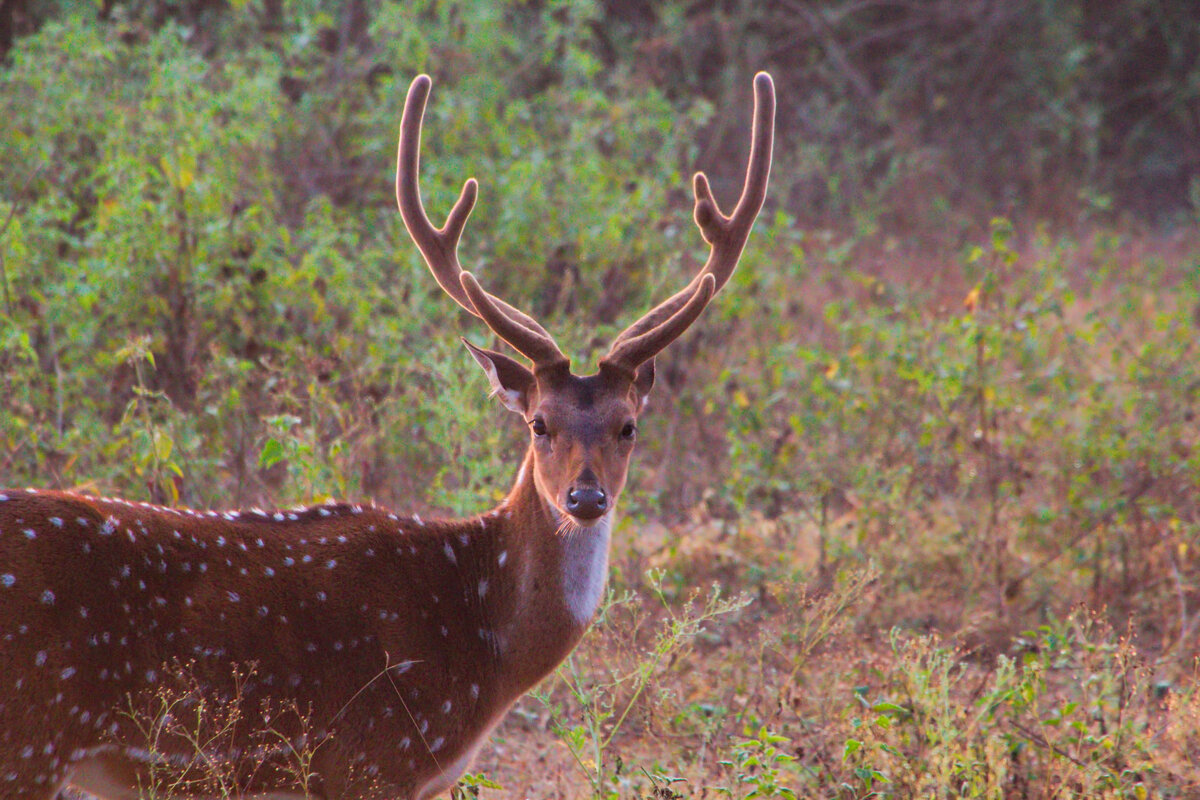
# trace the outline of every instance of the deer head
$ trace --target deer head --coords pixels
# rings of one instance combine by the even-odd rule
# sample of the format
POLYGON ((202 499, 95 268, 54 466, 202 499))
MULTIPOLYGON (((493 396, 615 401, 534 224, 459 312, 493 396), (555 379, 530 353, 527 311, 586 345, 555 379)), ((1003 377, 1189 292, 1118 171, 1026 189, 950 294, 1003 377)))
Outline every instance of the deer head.
POLYGON ((730 215, 721 213, 703 173, 694 175, 694 219, 710 249, 706 263, 687 286, 626 328, 614 341, 593 375, 575 375, 569 361, 547 331, 534 319, 483 289, 473 274, 462 269, 457 256, 458 241, 479 193, 475 179, 467 180, 443 227, 435 228, 424 211, 418 185, 420 139, 423 115, 431 84, 429 76, 419 75, 410 86, 401 123, 396 182, 397 201, 403 220, 439 285, 463 308, 483 320, 493 333, 532 363, 528 366, 506 355, 463 341, 487 376, 494 394, 529 427, 533 477, 539 496, 567 527, 591 527, 613 508, 623 488, 637 432, 638 419, 654 382, 654 357, 679 336, 695 321, 715 294, 725 285, 735 268, 766 193, 772 153, 775 98, 770 76, 760 72, 754 79, 755 101, 751 150, 741 197, 730 215))

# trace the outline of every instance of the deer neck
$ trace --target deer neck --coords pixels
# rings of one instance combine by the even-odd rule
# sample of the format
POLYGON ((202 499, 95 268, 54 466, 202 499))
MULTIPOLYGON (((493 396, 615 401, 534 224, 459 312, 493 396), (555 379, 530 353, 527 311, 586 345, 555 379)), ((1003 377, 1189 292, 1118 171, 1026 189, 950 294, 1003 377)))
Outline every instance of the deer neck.
POLYGON ((506 604, 504 629, 508 664, 516 668, 513 689, 523 693, 552 671, 575 646, 591 622, 600 604, 607 578, 612 511, 590 528, 568 528, 557 511, 539 495, 533 476, 533 450, 528 451, 513 487, 497 515, 503 523, 501 535, 509 542, 511 596, 506 604))

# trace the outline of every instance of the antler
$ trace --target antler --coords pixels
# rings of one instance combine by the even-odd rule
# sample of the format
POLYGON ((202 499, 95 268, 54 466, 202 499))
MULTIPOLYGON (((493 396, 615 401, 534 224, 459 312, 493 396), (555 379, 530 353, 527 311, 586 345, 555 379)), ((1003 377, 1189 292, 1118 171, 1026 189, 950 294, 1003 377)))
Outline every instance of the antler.
POLYGON ((765 199, 772 156, 775 104, 773 81, 767 73, 759 71, 754 80, 755 98, 751 149, 742 194, 731 215, 727 217, 719 210, 703 171, 694 176, 694 219, 705 240, 711 247, 709 256, 703 268, 685 288, 654 308, 620 334, 601 363, 632 370, 651 357, 684 331, 698 315, 708 301, 725 285, 736 266, 755 219, 765 199), (711 293, 704 290, 705 284, 712 284, 711 293))
POLYGON ((479 186, 473 177, 467 180, 443 227, 435 228, 424 210, 418 185, 420 141, 423 116, 431 85, 430 76, 422 74, 415 78, 409 88, 400 128, 397 159, 396 194, 399 210, 406 227, 438 283, 448 295, 467 311, 484 320, 495 333, 541 368, 568 361, 546 331, 537 321, 500 299, 486 292, 470 277, 476 293, 474 299, 466 287, 465 275, 458 260, 457 250, 462 231, 476 201, 479 186))
POLYGON ((460 275, 461 286, 478 314, 495 334, 531 360, 537 368, 569 366, 569 361, 549 335, 539 328, 533 330, 515 317, 505 313, 500 301, 482 289, 472 273, 463 271, 460 275))
POLYGON ((715 280, 713 274, 701 274, 698 284, 685 301, 667 320, 638 335, 626 337, 615 342, 608 353, 600 362, 601 367, 618 367, 632 373, 638 366, 652 358, 685 331, 701 313, 715 292, 715 280))

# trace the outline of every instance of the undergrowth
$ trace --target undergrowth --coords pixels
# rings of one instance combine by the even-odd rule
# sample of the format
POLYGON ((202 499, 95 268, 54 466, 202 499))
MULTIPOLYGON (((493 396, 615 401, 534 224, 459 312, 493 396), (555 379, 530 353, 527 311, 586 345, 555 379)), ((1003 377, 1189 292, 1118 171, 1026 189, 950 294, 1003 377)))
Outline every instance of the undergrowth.
POLYGON ((193 676, 193 664, 176 664, 163 671, 169 678, 152 694, 129 699, 127 707, 121 712, 125 744, 143 753, 148 775, 138 789, 141 800, 172 800, 200 796, 221 800, 235 800, 244 796, 244 787, 265 776, 308 800, 320 781, 312 763, 318 749, 329 742, 318 737, 307 711, 291 703, 280 704, 251 700, 247 688, 258 676, 254 664, 232 666, 228 694, 209 691, 193 676))

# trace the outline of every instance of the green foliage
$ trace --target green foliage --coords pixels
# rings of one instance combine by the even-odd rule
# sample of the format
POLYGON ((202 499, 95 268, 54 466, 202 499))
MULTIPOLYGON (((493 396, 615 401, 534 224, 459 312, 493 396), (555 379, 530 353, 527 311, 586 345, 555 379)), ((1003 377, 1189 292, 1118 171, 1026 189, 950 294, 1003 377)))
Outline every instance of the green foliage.
POLYGON ((482 796, 482 790, 503 790, 503 786, 481 775, 466 773, 461 777, 456 785, 452 790, 451 796, 452 800, 468 800, 482 796))
MULTIPOLYGON (((879 548, 885 573, 902 583, 924 583, 947 553, 963 567, 965 584, 988 599, 1002 616, 1013 591, 1051 597, 1064 580, 1090 584, 1112 598, 1137 570, 1128 550, 1137 534, 1109 538, 1105 530, 1147 518, 1168 526, 1194 513, 1189 487, 1195 484, 1194 416, 1199 362, 1192 315, 1200 300, 1200 283, 1191 269, 1168 293, 1145 293, 1156 277, 1112 283, 1104 272, 1067 279, 1063 246, 1043 239, 1038 257, 1023 256, 1014 249, 1012 223, 995 219, 989 243, 967 249, 960 279, 971 288, 958 308, 931 315, 917 287, 889 284, 861 275, 866 300, 841 299, 827 304, 823 321, 831 346, 796 345, 786 334, 788 292, 765 294, 743 334, 746 359, 725 368, 707 389, 707 409, 728 407, 729 478, 724 489, 738 506, 781 514, 793 509, 816 524, 834 559, 858 559, 857 547, 879 548), (848 496, 858 508, 852 538, 830 535, 835 507, 848 496), (940 552, 919 553, 903 545, 929 535, 929 519, 939 518, 940 552), (1015 551, 1034 561, 1015 564, 1015 551), (949 503, 965 510, 947 517, 949 503)), ((1168 532, 1173 548, 1192 544, 1168 532)))
POLYGON ((137 381, 133 388, 134 394, 114 431, 115 437, 109 446, 111 455, 120 458, 128 451, 128 458, 144 484, 149 487, 156 501, 174 503, 179 499, 176 480, 184 475, 181 465, 174 458, 174 438, 167 428, 171 423, 170 416, 173 409, 163 393, 146 388, 145 369, 154 367, 154 360, 147 336, 133 341, 115 353, 115 358, 133 366, 137 381), (159 409, 163 410, 168 418, 166 425, 158 423, 159 409))
POLYGON ((1155 771, 1148 754, 1153 745, 1145 727, 1148 708, 1138 698, 1148 691, 1148 674, 1129 645, 1080 614, 1026 633, 1026 650, 1015 660, 1002 657, 994 667, 981 673, 963 663, 959 655, 928 640, 893 636, 892 645, 898 657, 897 669, 883 678, 882 699, 868 699, 866 687, 854 691, 862 713, 851 720, 855 736, 846 740, 844 760, 853 771, 853 797, 885 792, 899 796, 967 797, 1003 797, 1005 786, 1033 783, 1066 797, 1149 797, 1146 778, 1155 771))
MULTIPOLYGON (((245 296, 237 292, 231 262, 242 261, 247 269, 277 269, 278 261, 241 257, 279 234, 279 225, 262 226, 263 202, 269 207, 273 181, 269 153, 273 106, 264 99, 274 77, 268 64, 209 64, 192 51, 175 27, 164 27, 140 49, 123 48, 113 32, 69 18, 24 41, 12 68, 2 75, 6 100, 34 113, 9 108, 3 119, 5 191, 20 211, 5 238, 5 277, 10 299, 5 327, 25 331, 4 353, 9 380, 27 401, 6 424, 6 435, 23 460, 8 466, 17 476, 44 462, 49 451, 73 454, 63 477, 106 475, 84 442, 95 440, 138 388, 162 390, 175 404, 192 407, 198 353, 220 344, 213 335, 244 311, 245 296), (124 343, 141 336, 149 341, 136 368, 151 367, 154 378, 129 376, 113 385, 110 370, 125 361, 124 343), (87 99, 107 95, 113 100, 98 105, 87 99), (31 360, 25 341, 37 352, 31 360)), ((110 476, 132 484, 132 474, 110 476)))
POLYGON ((732 745, 733 760, 719 762, 735 773, 738 789, 724 789, 720 792, 728 797, 749 800, 756 798, 796 798, 796 793, 786 785, 787 778, 779 774, 795 761, 794 757, 782 752, 778 746, 788 744, 788 737, 771 733, 764 725, 756 731, 748 727, 744 732, 744 738, 732 745))
MULTIPOLYGON (((119 26, 68 18, 24 39, 2 77, 10 112, 4 116, 3 189, 15 214, 5 237, 4 381, 18 402, 2 424, 13 455, 4 467, 14 480, 51 470, 69 484, 83 478, 128 487, 139 477, 82 446, 116 423, 138 381, 106 369, 125 342, 147 336, 154 363, 144 382, 182 412, 201 414, 193 426, 222 461, 179 452, 194 473, 175 477, 181 499, 198 505, 223 494, 213 483, 231 478, 243 503, 275 481, 281 443, 271 421, 289 415, 302 421, 286 469, 298 498, 352 491, 424 493, 431 503, 461 511, 503 488, 514 438, 504 420, 478 401, 482 382, 444 332, 462 320, 425 274, 387 200, 387 170, 405 81, 452 41, 481 60, 517 64, 542 51, 535 70, 552 70, 559 80, 531 91, 506 69, 465 70, 439 82, 426 122, 424 192, 434 215, 444 213, 465 176, 482 173, 486 190, 464 243, 464 258, 494 290, 529 299, 543 318, 567 311, 615 323, 614 312, 647 297, 646 269, 666 259, 667 242, 634 234, 660 220, 667 188, 681 182, 674 163, 693 132, 657 92, 630 88, 621 75, 604 77, 584 44, 597 11, 580 1, 537 12, 523 4, 445 4, 426 17, 392 6, 371 17, 371 33, 385 48, 351 68, 371 79, 346 85, 343 65, 313 45, 334 20, 323 12, 297 8, 286 31, 248 40, 253 14, 237 6, 219 30, 234 50, 226 58, 206 59, 192 47, 198 29, 173 23, 147 31, 133 7, 119 26), (375 474, 410 473, 399 487, 349 475, 366 459, 380 462, 375 474), (474 442, 463 431, 502 430, 474 442), (302 86, 291 104, 282 86, 302 86), (83 98, 112 97, 99 106, 83 98)), ((569 326, 560 337, 569 349, 594 346, 569 326)))

